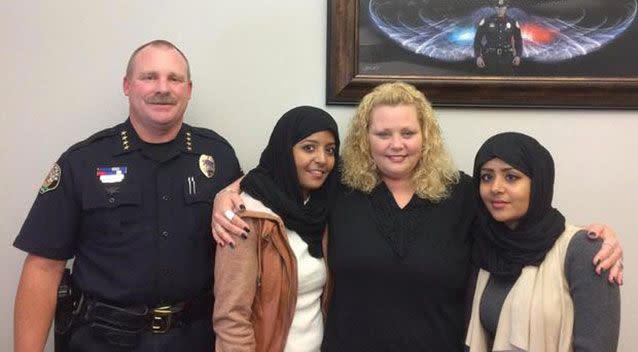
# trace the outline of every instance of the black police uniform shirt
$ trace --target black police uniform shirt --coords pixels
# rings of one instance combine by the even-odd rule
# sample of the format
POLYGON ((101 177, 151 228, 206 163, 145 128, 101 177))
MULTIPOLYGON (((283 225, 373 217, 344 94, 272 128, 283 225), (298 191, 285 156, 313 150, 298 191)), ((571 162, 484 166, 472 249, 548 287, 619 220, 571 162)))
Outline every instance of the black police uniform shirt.
POLYGON ((142 142, 128 120, 122 124, 100 132, 73 146, 62 155, 46 179, 14 244, 17 248, 42 257, 63 260, 75 257, 73 265, 73 283, 91 297, 120 305, 139 304, 149 305, 170 304, 189 299, 211 289, 214 248, 210 227, 212 202, 216 193, 242 174, 234 150, 227 141, 212 131, 183 124, 175 140, 165 144, 153 145, 142 142))
POLYGON ((496 15, 492 15, 486 19, 484 18, 479 22, 474 43, 475 56, 482 56, 486 59, 501 56, 504 58, 512 58, 516 56, 522 57, 523 45, 519 23, 506 16, 500 17, 496 15))

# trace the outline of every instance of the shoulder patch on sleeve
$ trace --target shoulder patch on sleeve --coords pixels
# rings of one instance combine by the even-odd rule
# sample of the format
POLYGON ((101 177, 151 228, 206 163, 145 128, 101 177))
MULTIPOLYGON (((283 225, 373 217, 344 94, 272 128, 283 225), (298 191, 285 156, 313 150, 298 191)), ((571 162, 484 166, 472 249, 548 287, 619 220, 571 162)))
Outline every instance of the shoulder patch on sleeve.
POLYGON ((60 182, 61 176, 61 170, 60 166, 55 162, 51 169, 45 178, 41 187, 40 188, 39 193, 42 194, 55 190, 58 186, 60 182))

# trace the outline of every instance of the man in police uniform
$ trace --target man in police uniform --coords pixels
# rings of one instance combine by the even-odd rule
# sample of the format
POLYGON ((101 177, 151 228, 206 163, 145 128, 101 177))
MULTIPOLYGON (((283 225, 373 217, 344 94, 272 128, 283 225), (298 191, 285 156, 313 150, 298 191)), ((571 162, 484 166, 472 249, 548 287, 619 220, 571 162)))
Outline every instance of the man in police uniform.
POLYGON ((74 257, 72 280, 74 301, 69 313, 74 318, 66 351, 210 351, 213 347, 214 334, 211 327, 211 291, 214 247, 210 233, 211 206, 215 193, 242 174, 234 151, 227 141, 213 131, 189 126, 182 121, 192 90, 189 65, 183 53, 169 42, 158 40, 142 45, 131 56, 123 82, 124 93, 129 99, 129 119, 115 127, 104 130, 69 148, 52 167, 14 244, 29 253, 25 261, 15 303, 15 351, 42 351, 56 308, 56 294, 67 260, 74 257))
POLYGON ((484 19, 479 22, 474 41, 474 49, 476 60, 476 65, 486 73, 493 74, 510 75, 514 73, 514 68, 520 65, 523 48, 521 32, 519 24, 506 15, 507 9, 507 5, 506 0, 498 0, 495 6, 496 14, 484 19))

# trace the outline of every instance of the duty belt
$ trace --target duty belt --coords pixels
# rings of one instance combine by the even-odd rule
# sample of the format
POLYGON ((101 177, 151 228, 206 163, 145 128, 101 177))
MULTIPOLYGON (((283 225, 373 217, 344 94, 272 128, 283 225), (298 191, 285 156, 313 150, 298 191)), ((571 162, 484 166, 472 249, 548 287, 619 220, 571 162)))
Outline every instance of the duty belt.
POLYGON ((486 54, 490 54, 493 53, 500 56, 501 55, 504 53, 511 53, 513 52, 512 48, 487 48, 489 49, 485 49, 486 54))
POLYGON ((131 348, 138 345, 140 336, 144 333, 149 331, 156 334, 166 333, 175 327, 188 325, 198 321, 210 320, 212 311, 212 292, 208 290, 188 300, 169 305, 162 305, 152 308, 144 304, 125 306, 103 301, 92 297, 82 292, 72 284, 70 272, 67 268, 62 278, 58 291, 55 319, 55 351, 68 351, 72 332, 76 329, 87 328, 94 337, 98 337, 113 346, 131 348))
POLYGON ((133 333, 145 330, 160 334, 164 333, 176 326, 186 325, 199 320, 210 319, 212 310, 212 293, 208 291, 191 299, 171 305, 166 305, 150 308, 146 305, 137 305, 122 307, 87 297, 86 295, 82 294, 74 312, 85 322, 104 327, 112 327, 133 333))
MULTIPOLYGON (((182 304, 174 306, 163 306, 152 309, 149 313, 150 323, 150 330, 154 333, 164 333, 170 329, 175 323, 184 323, 186 319, 185 319, 183 302, 182 304)), ((205 314, 201 314, 203 318, 205 314)), ((204 309, 203 312, 207 312, 204 309)))

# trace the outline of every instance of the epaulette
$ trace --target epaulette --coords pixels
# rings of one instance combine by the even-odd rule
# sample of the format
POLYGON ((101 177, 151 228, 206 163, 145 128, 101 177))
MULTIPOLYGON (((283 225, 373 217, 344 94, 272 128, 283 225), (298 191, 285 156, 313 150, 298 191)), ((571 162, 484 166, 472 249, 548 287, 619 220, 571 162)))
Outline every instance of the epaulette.
POLYGON ((74 144, 66 152, 70 152, 81 148, 89 145, 99 140, 116 135, 117 133, 117 128, 120 125, 102 130, 79 142, 74 144))
POLYGON ((217 133, 209 129, 187 125, 188 127, 192 132, 194 134, 204 138, 209 139, 215 140, 221 142, 231 148, 232 148, 232 146, 227 140, 217 133))

